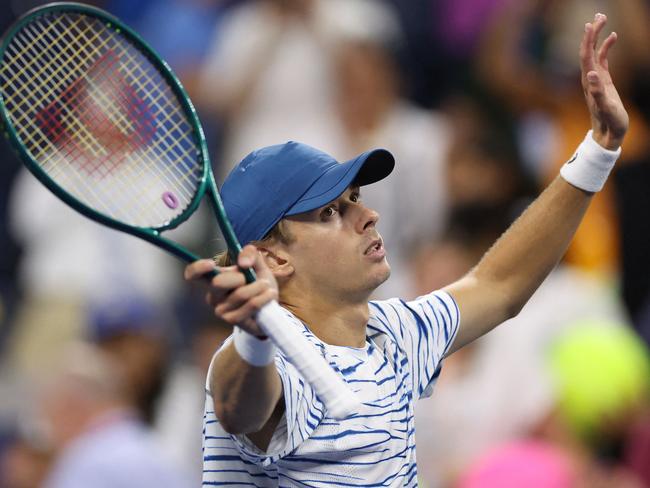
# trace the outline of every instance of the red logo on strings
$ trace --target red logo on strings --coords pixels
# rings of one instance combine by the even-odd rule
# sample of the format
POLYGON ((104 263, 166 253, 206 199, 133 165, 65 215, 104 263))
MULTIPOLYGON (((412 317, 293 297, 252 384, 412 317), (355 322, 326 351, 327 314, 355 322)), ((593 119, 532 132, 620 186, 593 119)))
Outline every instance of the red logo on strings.
POLYGON ((153 138, 156 131, 154 114, 152 110, 126 79, 118 65, 119 58, 113 50, 109 50, 94 62, 85 75, 75 80, 50 103, 39 111, 36 117, 38 126, 63 155, 66 160, 91 175, 100 178, 104 178, 121 165, 129 154, 145 149, 153 138))

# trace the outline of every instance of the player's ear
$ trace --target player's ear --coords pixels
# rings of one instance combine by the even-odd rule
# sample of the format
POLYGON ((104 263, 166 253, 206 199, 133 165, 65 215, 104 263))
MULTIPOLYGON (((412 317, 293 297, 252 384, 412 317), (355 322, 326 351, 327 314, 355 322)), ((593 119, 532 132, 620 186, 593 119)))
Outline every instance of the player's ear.
POLYGON ((290 258, 291 258, 289 254, 281 248, 259 247, 258 249, 263 256, 267 265, 271 270, 278 281, 285 280, 294 274, 294 268, 290 258))

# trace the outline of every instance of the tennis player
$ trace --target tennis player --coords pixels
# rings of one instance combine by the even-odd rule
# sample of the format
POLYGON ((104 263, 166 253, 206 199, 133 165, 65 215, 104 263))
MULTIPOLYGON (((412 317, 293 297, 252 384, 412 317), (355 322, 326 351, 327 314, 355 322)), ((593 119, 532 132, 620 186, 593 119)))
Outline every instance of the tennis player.
MULTIPOLYGON (((264 148, 250 154, 232 171, 222 187, 222 198, 237 235, 245 246, 235 266, 224 266, 211 282, 206 298, 219 317, 236 326, 233 335, 215 355, 208 376, 204 439, 204 486, 310 486, 418 486, 413 412, 414 400, 427 395, 440 372, 442 359, 517 314, 562 256, 584 214, 594 193, 601 189, 618 156, 629 119, 608 72, 607 55, 617 36, 612 32, 598 48, 597 39, 607 20, 600 13, 586 26, 580 49, 582 82, 593 127, 558 176, 465 277, 443 289, 409 302, 400 300, 368 301, 374 289, 389 277, 390 269, 377 225, 379 214, 363 205, 359 188, 388 176, 394 163, 388 151, 377 149, 341 165, 327 155, 308 146, 293 142, 264 148), (298 327, 364 402, 358 412, 339 422, 332 419, 308 384, 255 324, 254 313, 271 299, 278 299, 286 312, 286 327, 298 327), (260 280, 247 285, 239 267, 254 269, 260 280)), ((215 266, 213 260, 200 260, 186 267, 186 279, 196 280, 215 266)))

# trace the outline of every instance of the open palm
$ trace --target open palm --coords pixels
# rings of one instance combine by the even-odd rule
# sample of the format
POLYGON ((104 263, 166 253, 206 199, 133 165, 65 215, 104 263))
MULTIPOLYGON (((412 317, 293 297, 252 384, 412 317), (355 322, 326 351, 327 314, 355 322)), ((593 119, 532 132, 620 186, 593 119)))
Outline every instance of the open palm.
POLYGON ((629 118, 610 75, 607 58, 609 50, 615 43, 617 39, 616 33, 612 32, 602 43, 598 49, 598 38, 607 21, 607 17, 602 14, 596 14, 593 23, 585 23, 585 31, 580 48, 580 55, 582 78, 582 84, 586 100, 590 113, 594 138, 599 144, 607 149, 617 149, 621 144, 629 125, 629 118))

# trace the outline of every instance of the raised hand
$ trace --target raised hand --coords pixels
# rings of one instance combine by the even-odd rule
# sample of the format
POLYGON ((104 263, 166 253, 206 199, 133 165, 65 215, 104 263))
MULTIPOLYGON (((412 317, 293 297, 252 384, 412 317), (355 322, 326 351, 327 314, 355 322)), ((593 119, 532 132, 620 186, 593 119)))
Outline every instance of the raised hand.
POLYGON ((617 39, 617 33, 611 32, 598 48, 598 38, 607 21, 607 16, 599 13, 594 16, 594 21, 585 24, 585 32, 580 47, 580 57, 583 89, 591 117, 594 140, 607 149, 614 150, 620 147, 629 125, 629 118, 610 75, 607 57, 610 49, 615 43, 617 39))
MULTIPOLYGON (((271 271, 265 263, 264 259, 257 249, 251 245, 246 245, 238 257, 238 266, 232 266, 219 268, 219 274, 210 281, 205 297, 206 302, 213 308, 215 314, 231 325, 237 325, 251 334, 258 336, 264 335, 254 318, 257 312, 270 301, 278 298, 278 287, 271 271), (247 284, 241 269, 253 267, 258 277, 253 283, 247 284)), ((204 275, 214 269, 214 261, 207 259, 203 259, 190 264, 185 269, 185 279, 191 281, 203 281, 204 275)))

